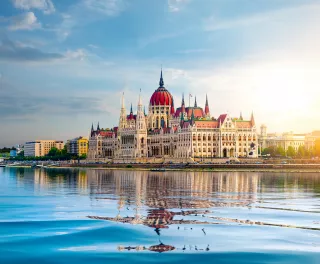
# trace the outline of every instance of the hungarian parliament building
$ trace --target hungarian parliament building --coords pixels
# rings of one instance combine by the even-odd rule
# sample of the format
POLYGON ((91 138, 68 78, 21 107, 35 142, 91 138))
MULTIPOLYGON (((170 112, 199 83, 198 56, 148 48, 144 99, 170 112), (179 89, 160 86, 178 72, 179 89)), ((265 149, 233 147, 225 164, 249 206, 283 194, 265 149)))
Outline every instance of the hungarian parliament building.
POLYGON ((241 115, 236 118, 229 116, 229 114, 221 114, 218 118, 211 117, 207 95, 204 109, 198 105, 195 96, 194 106, 186 107, 183 94, 180 107, 175 108, 174 100, 170 92, 165 87, 161 70, 159 86, 152 95, 149 102, 148 114, 145 112, 140 93, 137 106, 137 112, 133 113, 132 106, 129 114, 126 113, 124 94, 122 98, 119 121, 118 127, 107 129, 100 129, 99 123, 96 129, 92 125, 89 139, 88 160, 108 159, 118 162, 145 162, 155 160, 160 158, 169 161, 190 162, 196 159, 200 159, 204 160, 216 158, 258 157, 258 136, 253 114, 252 112, 250 120, 244 120, 241 115))

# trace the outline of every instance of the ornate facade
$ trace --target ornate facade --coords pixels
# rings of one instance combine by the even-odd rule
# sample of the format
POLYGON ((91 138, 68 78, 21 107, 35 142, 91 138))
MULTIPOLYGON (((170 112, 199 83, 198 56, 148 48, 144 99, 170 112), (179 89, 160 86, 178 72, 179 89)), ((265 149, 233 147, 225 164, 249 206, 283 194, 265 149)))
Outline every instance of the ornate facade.
POLYGON ((145 113, 142 102, 140 93, 139 97, 136 114, 133 113, 132 106, 129 114, 127 116, 123 94, 122 99, 119 122, 119 126, 112 129, 100 129, 99 123, 97 129, 91 128, 89 143, 88 159, 95 159, 107 158, 117 160, 156 158, 180 159, 184 160, 197 158, 244 157, 250 157, 254 158, 258 156, 258 141, 255 121, 252 113, 250 120, 244 120, 241 114, 239 118, 233 118, 227 114, 222 114, 217 118, 211 117, 207 96, 204 109, 198 106, 196 96, 194 106, 185 107, 184 96, 182 96, 181 107, 175 108, 174 104, 174 100, 170 92, 165 87, 161 70, 159 86, 152 95, 149 103, 148 114, 145 113))

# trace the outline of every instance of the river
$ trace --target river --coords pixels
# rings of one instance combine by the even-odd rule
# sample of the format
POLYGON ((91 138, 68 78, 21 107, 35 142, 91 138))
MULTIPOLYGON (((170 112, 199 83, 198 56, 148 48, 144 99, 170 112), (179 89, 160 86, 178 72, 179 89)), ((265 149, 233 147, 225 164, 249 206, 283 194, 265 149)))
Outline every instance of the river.
POLYGON ((314 173, 194 172, 164 172, 86 169, 48 169, 0 168, 0 263, 184 263, 188 262, 225 263, 320 263, 320 174, 314 173))

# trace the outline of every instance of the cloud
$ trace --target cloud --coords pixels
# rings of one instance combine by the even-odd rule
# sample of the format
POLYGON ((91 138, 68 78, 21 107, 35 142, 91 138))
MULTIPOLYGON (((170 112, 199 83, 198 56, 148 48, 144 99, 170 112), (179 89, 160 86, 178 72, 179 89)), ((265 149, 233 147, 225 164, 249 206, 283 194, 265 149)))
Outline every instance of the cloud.
POLYGON ((182 54, 189 54, 198 53, 202 53, 207 52, 212 50, 210 49, 188 49, 186 50, 182 50, 177 52, 177 53, 182 54))
POLYGON ((51 0, 12 0, 14 7, 19 9, 26 10, 37 9, 43 11, 44 14, 50 14, 54 12, 55 12, 55 8, 51 0))
POLYGON ((250 26, 265 22, 269 22, 269 23, 282 21, 286 17, 291 15, 296 12, 300 12, 302 13, 309 10, 314 8, 319 10, 319 4, 305 4, 297 7, 292 7, 258 13, 255 14, 226 20, 227 19, 220 19, 219 17, 213 16, 205 20, 205 24, 204 29, 207 31, 213 31, 225 29, 237 28, 241 28, 250 26))
POLYGON ((126 4, 123 0, 84 0, 82 3, 83 6, 88 9, 97 12, 101 13, 108 16, 115 16, 122 12, 125 8, 126 4))
POLYGON ((41 25, 38 21, 37 23, 37 18, 34 14, 33 12, 27 12, 27 13, 15 16, 8 18, 10 26, 9 24, 8 29, 13 31, 20 30, 33 30, 41 28, 41 25))
POLYGON ((30 61, 34 62, 39 61, 49 61, 54 60, 61 59, 65 58, 65 55, 58 53, 54 53, 44 52, 38 49, 25 45, 18 43, 16 43, 7 38, 5 38, 1 40, 0 45, 0 60, 7 61, 25 62, 30 61))
POLYGON ((4 84, 0 92, 0 119, 7 120, 35 119, 45 115, 65 115, 65 112, 72 116, 81 114, 86 114, 90 115, 105 112, 102 106, 102 99, 98 97, 82 96, 68 96, 62 95, 46 96, 42 96, 31 94, 25 91, 21 91, 5 83, 4 84))
POLYGON ((76 27, 82 27, 93 22, 106 19, 111 17, 115 17, 125 10, 127 5, 125 0, 82 0, 73 5, 72 5, 66 13, 61 14, 62 21, 56 29, 57 34, 60 41, 63 41, 69 37, 72 31, 76 27))
POLYGON ((182 7, 188 2, 190 1, 188 0, 168 0, 168 7, 170 12, 177 12, 181 11, 182 7))

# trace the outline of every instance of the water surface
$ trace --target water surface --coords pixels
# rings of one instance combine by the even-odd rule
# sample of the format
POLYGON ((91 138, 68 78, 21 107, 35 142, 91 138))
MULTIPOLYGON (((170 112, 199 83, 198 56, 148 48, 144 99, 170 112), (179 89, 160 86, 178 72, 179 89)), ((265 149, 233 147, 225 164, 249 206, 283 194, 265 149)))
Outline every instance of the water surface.
POLYGON ((160 172, 113 170, 92 170, 56 169, 46 170, 34 169, 0 168, 0 263, 182 263, 188 261, 215 263, 320 263, 320 175, 315 173, 265 173, 221 172, 160 172))

